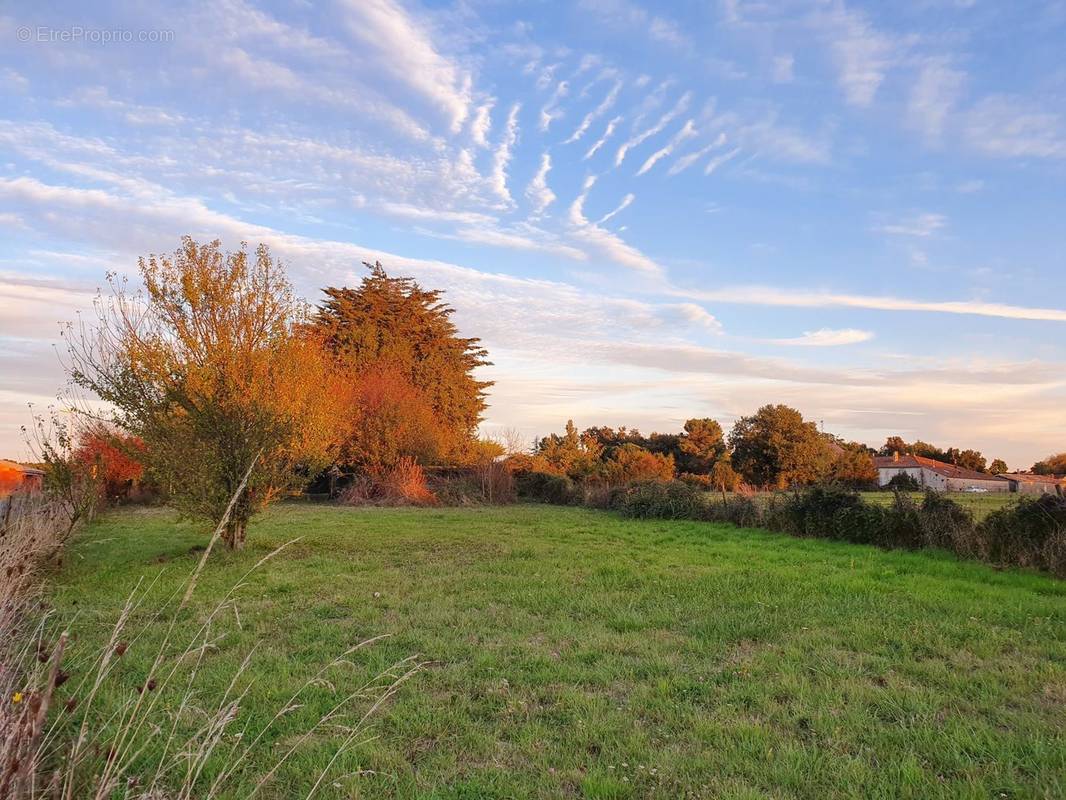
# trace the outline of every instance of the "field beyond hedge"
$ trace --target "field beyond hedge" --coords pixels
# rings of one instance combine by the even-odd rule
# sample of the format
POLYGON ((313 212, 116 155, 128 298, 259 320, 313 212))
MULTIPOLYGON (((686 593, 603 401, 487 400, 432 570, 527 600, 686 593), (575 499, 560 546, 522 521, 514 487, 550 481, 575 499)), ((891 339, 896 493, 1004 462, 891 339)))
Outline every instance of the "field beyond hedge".
MULTIPOLYGON (((531 505, 469 509, 354 509, 293 503, 274 508, 252 524, 246 552, 212 556, 190 613, 177 624, 186 639, 241 576, 271 549, 297 536, 303 538, 261 567, 235 597, 235 613, 227 610, 196 682, 207 705, 256 642, 241 723, 264 723, 313 672, 357 641, 382 633, 392 637, 355 656, 353 670, 329 676, 341 692, 409 654, 429 662, 376 717, 369 739, 343 757, 321 797, 454 798, 527 797, 1021 798, 1066 796, 1066 582, 926 552, 885 552, 874 548, 687 521, 634 521, 594 510, 531 505)), ((114 511, 90 527, 73 547, 52 593, 60 618, 74 620, 73 681, 85 670, 78 660, 103 645, 128 593, 143 576, 153 599, 131 624, 144 629, 118 665, 118 689, 104 694, 105 708, 138 687, 166 625, 145 623, 194 566, 205 533, 163 509, 114 511)), ((335 698, 323 685, 278 726, 247 771, 246 790, 335 698)), ((337 742, 325 733, 315 735, 260 797, 303 797, 337 742)))

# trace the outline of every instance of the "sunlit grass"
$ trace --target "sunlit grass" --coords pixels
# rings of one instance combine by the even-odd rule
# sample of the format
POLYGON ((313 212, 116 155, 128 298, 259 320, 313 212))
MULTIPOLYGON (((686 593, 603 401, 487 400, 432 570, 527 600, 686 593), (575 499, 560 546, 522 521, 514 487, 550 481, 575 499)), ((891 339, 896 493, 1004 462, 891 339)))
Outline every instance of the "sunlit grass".
MULTIPOLYGON (((900 553, 693 522, 631 521, 585 509, 524 506, 499 509, 355 509, 292 504, 274 509, 252 525, 247 552, 213 556, 186 622, 190 630, 251 565, 278 544, 304 537, 264 565, 242 592, 198 678, 203 698, 221 691, 252 645, 250 722, 274 712, 308 676, 356 641, 387 632, 393 637, 360 655, 346 680, 368 679, 413 653, 432 665, 406 685, 371 726, 371 735, 337 765, 341 777, 322 796, 470 798, 495 797, 1056 797, 1066 795, 1066 584, 1044 576, 995 569, 936 553, 900 553)), ((79 647, 99 646, 135 581, 146 577, 160 598, 172 595, 193 564, 204 534, 164 510, 114 512, 88 530, 70 554, 54 595, 62 616, 78 615, 79 647)), ((325 733, 301 748, 262 796, 301 797, 332 751, 325 733)), ((247 771, 248 787, 333 696, 324 690, 279 724, 247 771)), ((122 679, 132 689, 157 634, 150 629, 125 657, 122 679)))

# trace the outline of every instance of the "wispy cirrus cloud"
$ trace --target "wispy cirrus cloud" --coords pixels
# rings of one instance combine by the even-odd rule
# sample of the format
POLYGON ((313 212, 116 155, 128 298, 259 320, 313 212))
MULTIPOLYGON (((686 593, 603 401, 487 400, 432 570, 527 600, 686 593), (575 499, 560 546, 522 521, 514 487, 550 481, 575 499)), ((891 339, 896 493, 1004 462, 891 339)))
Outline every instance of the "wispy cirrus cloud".
POLYGON ((621 166, 630 150, 652 137, 663 131, 671 121, 681 114, 687 109, 692 97, 692 92, 685 92, 673 107, 659 118, 655 124, 629 139, 619 147, 615 159, 615 166, 621 166))
POLYGON ((472 78, 468 72, 438 50, 430 35, 421 24, 397 3, 390 0, 345 0, 344 5, 347 31, 365 48, 378 53, 377 65, 395 80, 408 86, 443 112, 453 132, 457 132, 469 114, 472 78))
POLYGON ((1066 322, 1066 309, 1030 307, 973 300, 949 301, 935 301, 892 297, 849 294, 826 291, 812 291, 764 286, 736 286, 715 290, 708 290, 675 288, 669 292, 677 296, 698 299, 707 302, 716 302, 802 308, 858 308, 867 310, 969 315, 1009 319, 1066 322))
POLYGON ((638 176, 645 174, 660 160, 670 155, 680 144, 696 135, 696 131, 694 120, 690 119, 683 126, 668 142, 665 146, 661 148, 648 157, 637 172, 638 176))
POLYGON ((526 195, 532 205, 534 215, 540 216, 556 199, 556 195, 550 188, 547 182, 547 177, 552 165, 550 153, 543 153, 538 170, 531 181, 526 190, 526 195))
POLYGON ((811 347, 834 347, 860 343, 871 340, 874 336, 873 332, 857 329, 833 329, 824 328, 813 331, 805 331, 802 336, 789 338, 782 338, 767 340, 773 344, 788 346, 811 347))

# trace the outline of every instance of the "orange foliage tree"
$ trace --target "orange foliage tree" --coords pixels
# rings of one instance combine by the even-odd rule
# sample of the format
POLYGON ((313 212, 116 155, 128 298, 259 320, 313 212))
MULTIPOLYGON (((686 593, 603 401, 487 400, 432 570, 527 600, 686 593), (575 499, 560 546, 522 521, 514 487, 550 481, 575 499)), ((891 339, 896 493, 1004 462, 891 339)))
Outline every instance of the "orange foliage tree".
POLYGON ((337 371, 306 324, 308 309, 295 297, 282 267, 261 244, 250 258, 246 248, 224 253, 218 241, 203 245, 186 236, 172 256, 153 255, 138 261, 145 292, 130 292, 125 281, 109 276, 111 295, 98 300, 96 321, 67 330, 70 368, 73 381, 109 404, 115 426, 144 440, 146 465, 170 501, 182 511, 219 523, 254 460, 246 488, 240 493, 224 531, 224 542, 233 549, 243 546, 247 522, 259 509, 330 463, 342 439, 349 384, 337 371))
MULTIPOLYGON (((462 338, 450 318, 454 310, 443 301, 441 291, 424 289, 410 278, 388 276, 381 264, 366 264, 370 272, 357 287, 325 288, 326 299, 313 317, 312 329, 336 359, 342 370, 355 375, 363 387, 359 392, 366 407, 361 413, 357 408, 352 416, 370 419, 377 413, 392 414, 399 405, 398 400, 383 404, 373 398, 385 384, 399 391, 413 414, 424 416, 427 407, 433 420, 426 423, 435 441, 433 456, 452 463, 469 463, 476 459, 477 428, 486 405, 485 390, 492 384, 475 378, 475 369, 487 365, 487 353, 476 338, 462 338)), ((359 441, 382 444, 364 428, 361 437, 357 435, 345 450, 356 464, 366 465, 372 453, 358 454, 359 441)), ((415 443, 417 452, 401 454, 413 457, 426 457, 425 441, 415 443)), ((384 448, 391 459, 395 448, 384 448)))
POLYGON ((137 488, 144 478, 145 445, 141 438, 115 430, 110 430, 106 425, 95 424, 80 432, 73 456, 83 465, 94 472, 103 496, 112 500, 126 497, 137 488))

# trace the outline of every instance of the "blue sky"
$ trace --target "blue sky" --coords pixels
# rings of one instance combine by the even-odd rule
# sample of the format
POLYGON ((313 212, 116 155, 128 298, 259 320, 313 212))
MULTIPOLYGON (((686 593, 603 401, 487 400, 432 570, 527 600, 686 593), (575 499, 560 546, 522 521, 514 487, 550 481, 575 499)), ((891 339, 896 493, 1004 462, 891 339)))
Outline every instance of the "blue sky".
POLYGON ((45 407, 64 381, 56 353, 58 322, 89 306, 106 270, 133 273, 138 255, 175 249, 180 236, 269 242, 308 301, 325 285, 355 283, 368 259, 447 291, 463 333, 483 337, 495 363, 485 374, 496 381, 485 430, 515 426, 530 436, 574 421, 676 431, 688 416, 716 416, 724 425, 768 402, 790 403, 837 434, 879 445, 888 434, 980 449, 1019 468, 1066 446, 1066 260, 1063 231, 1066 167, 1066 3, 956 0, 639 3, 635 0, 583 0, 574 4, 373 0, 272 4, 244 2, 14 4, 0 14, 0 451, 17 454, 28 401, 45 407))

